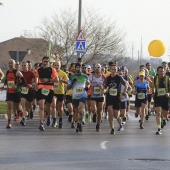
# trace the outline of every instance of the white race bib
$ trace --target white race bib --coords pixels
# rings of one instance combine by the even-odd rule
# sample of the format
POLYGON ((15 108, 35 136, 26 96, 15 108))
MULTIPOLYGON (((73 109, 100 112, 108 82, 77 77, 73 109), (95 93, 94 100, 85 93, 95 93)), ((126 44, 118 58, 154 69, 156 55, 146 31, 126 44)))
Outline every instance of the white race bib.
POLYGON ((84 88, 80 87, 77 87, 76 90, 76 94, 82 94, 84 92, 84 88))
POLYGON ((93 92, 95 95, 99 95, 101 93, 100 88, 101 87, 96 87, 98 86, 94 87, 93 88, 93 92))
POLYGON ((59 83, 55 82, 54 83, 54 90, 59 90, 59 83))
POLYGON ((165 88, 159 88, 157 92, 158 92, 158 96, 163 96, 167 93, 166 92, 165 88))
POLYGON ((50 90, 45 88, 43 88, 42 90, 41 88, 41 93, 46 96, 48 96, 48 95, 50 92, 50 90))
POLYGON ((109 94, 112 96, 117 96, 117 89, 110 88, 109 90, 109 94))
POLYGON ((8 81, 7 84, 8 88, 12 88, 13 84, 14 86, 14 81, 8 81))
POLYGON ((21 93, 24 94, 28 94, 28 88, 26 87, 21 87, 21 93))
POLYGON ((145 93, 138 93, 137 96, 138 94, 138 99, 145 99, 145 93))

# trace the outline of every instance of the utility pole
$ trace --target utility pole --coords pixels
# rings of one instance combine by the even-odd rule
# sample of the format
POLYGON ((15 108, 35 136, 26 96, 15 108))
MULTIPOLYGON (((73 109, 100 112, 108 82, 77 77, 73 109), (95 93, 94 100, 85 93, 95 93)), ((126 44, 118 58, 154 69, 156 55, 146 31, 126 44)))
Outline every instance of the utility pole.
MULTIPOLYGON (((81 29, 81 18, 82 4, 82 0, 79 0, 79 7, 78 20, 78 34, 81 29)), ((81 54, 79 52, 77 55, 78 58, 81 58, 81 54)))
POLYGON ((133 61, 133 56, 134 48, 134 44, 132 42, 132 59, 133 61))

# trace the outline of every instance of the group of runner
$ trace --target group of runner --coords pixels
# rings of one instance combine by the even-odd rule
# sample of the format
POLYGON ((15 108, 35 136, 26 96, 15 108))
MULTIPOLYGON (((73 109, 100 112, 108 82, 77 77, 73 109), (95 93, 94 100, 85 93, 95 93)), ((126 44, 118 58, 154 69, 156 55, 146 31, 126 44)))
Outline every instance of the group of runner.
POLYGON ((76 63, 71 63, 69 69, 65 66, 61 66, 61 62, 58 60, 50 63, 50 57, 44 56, 41 64, 36 63, 33 70, 31 61, 22 61, 20 70, 19 63, 10 58, 9 63, 9 68, 5 75, 0 69, 0 80, 5 77, 4 85, 0 89, 3 90, 6 86, 7 90, 6 96, 8 121, 6 128, 11 128, 12 113, 14 113, 14 121, 21 118, 20 123, 22 126, 26 126, 26 117, 32 119, 34 115, 34 111, 37 104, 39 107, 39 118, 40 122, 39 129, 44 132, 45 128, 45 117, 46 119, 46 125, 61 129, 63 126, 63 116, 65 112, 68 116, 68 120, 71 124, 71 128, 75 128, 77 132, 83 132, 82 126, 85 122, 85 118, 96 123, 96 131, 99 132, 101 127, 102 117, 108 118, 111 130, 110 133, 115 135, 114 119, 116 119, 119 125, 118 131, 124 130, 124 124, 129 117, 130 103, 130 97, 135 94, 135 104, 136 110, 135 117, 140 116, 140 129, 144 129, 144 121, 148 119, 151 114, 151 100, 154 99, 154 104, 153 109, 156 113, 156 121, 158 129, 156 135, 162 134, 161 129, 165 126, 168 119, 169 108, 170 82, 169 78, 170 74, 169 69, 170 65, 163 61, 162 66, 157 67, 157 72, 151 68, 150 62, 140 66, 138 74, 133 78, 128 72, 126 66, 119 67, 117 61, 106 64, 95 63, 93 66, 83 64, 81 60, 76 63), (64 110, 65 107, 67 111, 64 110))

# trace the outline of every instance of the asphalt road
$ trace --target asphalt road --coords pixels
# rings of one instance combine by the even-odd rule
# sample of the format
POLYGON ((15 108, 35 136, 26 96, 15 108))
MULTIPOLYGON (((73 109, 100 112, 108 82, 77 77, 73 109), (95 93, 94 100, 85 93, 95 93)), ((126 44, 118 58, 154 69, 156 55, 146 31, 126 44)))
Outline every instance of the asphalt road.
MULTIPOLYGON (((5 129, 7 120, 0 120, 0 170, 6 170, 10 169, 17 170, 26 170, 30 169, 34 170, 81 170, 89 169, 96 170, 157 170, 161 169, 170 170, 170 131, 169 124, 162 130, 163 134, 159 136, 155 135, 157 129, 155 121, 155 116, 151 116, 149 120, 144 123, 144 129, 139 129, 139 124, 138 119, 134 118, 134 111, 130 111, 131 116, 125 126, 125 130, 121 132, 116 131, 116 135, 111 135, 108 120, 104 119, 101 125, 101 132, 95 132, 95 123, 88 123, 83 126, 83 133, 76 133, 75 129, 71 129, 66 116, 64 116, 63 125, 63 129, 54 128, 46 126, 46 131, 42 132, 38 130, 39 122, 38 116, 35 116, 33 120, 27 120, 27 126, 23 127, 17 122, 12 121, 12 129, 5 129)), ((115 129, 118 129, 118 125, 115 120, 115 129)))

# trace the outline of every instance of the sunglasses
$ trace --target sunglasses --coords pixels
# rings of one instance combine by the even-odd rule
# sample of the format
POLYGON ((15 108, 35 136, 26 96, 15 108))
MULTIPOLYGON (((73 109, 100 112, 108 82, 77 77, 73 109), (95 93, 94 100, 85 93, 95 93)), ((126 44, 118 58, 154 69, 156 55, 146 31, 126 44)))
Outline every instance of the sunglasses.
POLYGON ((86 69, 86 67, 81 68, 84 69, 86 69))
POLYGON ((50 62, 48 60, 44 60, 44 63, 50 62))

